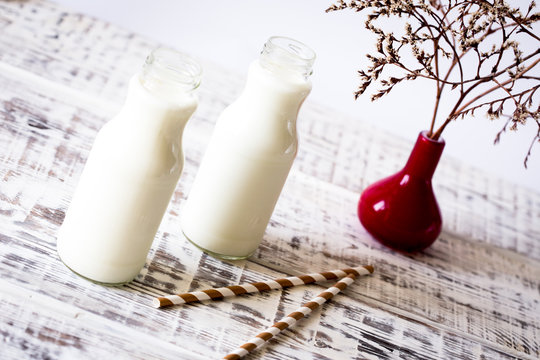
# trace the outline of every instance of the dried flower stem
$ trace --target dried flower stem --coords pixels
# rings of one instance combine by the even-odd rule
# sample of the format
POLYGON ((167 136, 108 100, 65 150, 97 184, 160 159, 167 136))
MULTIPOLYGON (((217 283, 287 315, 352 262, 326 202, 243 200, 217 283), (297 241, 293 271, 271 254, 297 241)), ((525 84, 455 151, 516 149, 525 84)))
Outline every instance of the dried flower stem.
MULTIPOLYGON (((430 138, 438 139, 445 128, 451 121, 462 114, 467 113, 467 107, 488 94, 516 80, 511 78, 505 81, 501 84, 497 83, 497 85, 490 88, 478 95, 473 98, 463 105, 461 107, 457 108, 471 91, 478 85, 489 80, 482 80, 470 87, 467 91, 463 92, 459 99, 454 108, 450 113, 448 117, 445 121, 439 128, 430 138)), ((536 66, 540 62, 540 58, 533 63, 524 70, 517 75, 519 77, 527 72, 536 66)), ((506 89, 504 90, 511 95, 509 97, 505 97, 502 99, 513 99, 515 103, 519 105, 519 104, 513 94, 512 94, 506 89)), ((495 82, 497 80, 493 79, 495 82)))
MULTIPOLYGON (((450 122, 457 118, 472 115, 481 108, 487 109, 487 114, 492 120, 501 117, 506 109, 511 108, 510 120, 497 135, 496 143, 511 122, 510 130, 515 130, 529 120, 535 121, 540 134, 540 108, 537 93, 540 77, 527 75, 540 63, 540 37, 535 34, 532 26, 540 20, 540 14, 532 11, 537 7, 534 1, 529 2, 525 15, 518 9, 512 8, 503 0, 339 0, 326 11, 349 9, 359 12, 369 10, 365 26, 377 36, 376 53, 366 55, 372 64, 365 70, 359 70, 361 83, 355 94, 356 99, 376 82, 383 86, 370 97, 373 101, 387 94, 400 82, 424 78, 435 82, 435 102, 428 135, 437 140, 450 122), (437 126, 441 102, 446 95, 447 87, 453 92, 457 92, 457 100, 443 122, 437 126), (377 21, 386 18, 400 19, 405 22, 405 34, 397 35, 378 26, 377 21), (532 42, 533 50, 524 55, 517 39, 532 42), (399 76, 385 76, 388 67, 395 67, 404 72, 399 76), (479 100, 489 97, 489 99, 478 104, 479 100), (471 62, 476 64, 475 68, 470 67, 471 62), (414 60, 408 60, 411 54, 414 60)), ((531 153, 532 146, 540 137, 537 133, 525 158, 525 166, 531 153)))

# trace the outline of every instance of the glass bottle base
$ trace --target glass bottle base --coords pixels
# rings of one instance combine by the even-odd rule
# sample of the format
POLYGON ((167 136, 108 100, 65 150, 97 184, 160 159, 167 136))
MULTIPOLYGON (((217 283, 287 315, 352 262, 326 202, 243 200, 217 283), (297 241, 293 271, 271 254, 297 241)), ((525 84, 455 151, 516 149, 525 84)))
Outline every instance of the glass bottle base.
POLYGON ((58 251, 57 250, 57 254, 61 262, 71 271, 78 276, 86 280, 99 285, 113 287, 117 287, 122 286, 131 282, 134 279, 128 280, 130 281, 116 282, 113 283, 109 282, 104 282, 92 279, 83 275, 76 271, 65 262, 62 258, 58 251))
POLYGON ((225 260, 244 260, 251 256, 254 252, 244 256, 238 256, 221 254, 211 251, 200 246, 188 237, 186 233, 182 230, 182 232, 185 238, 192 244, 197 248, 207 254, 213 257, 225 260))

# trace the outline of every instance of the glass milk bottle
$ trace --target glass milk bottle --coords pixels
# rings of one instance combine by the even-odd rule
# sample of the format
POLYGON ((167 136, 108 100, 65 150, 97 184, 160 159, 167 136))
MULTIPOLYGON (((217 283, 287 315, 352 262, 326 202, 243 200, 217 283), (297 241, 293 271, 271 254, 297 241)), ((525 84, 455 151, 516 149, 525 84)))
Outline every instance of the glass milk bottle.
POLYGON ((211 139, 182 212, 181 225, 185 236, 200 249, 215 256, 228 259, 240 259, 248 257, 256 250, 262 238, 297 152, 296 118, 300 108, 311 89, 310 77, 316 53, 305 45, 295 40, 283 37, 272 37, 267 41, 259 58, 251 64, 245 88, 239 98, 222 112, 218 120, 211 139))
POLYGON ((149 55, 141 71, 131 78, 126 101, 117 116, 103 126, 96 138, 63 223, 58 234, 57 247, 60 258, 70 269, 82 276, 96 282, 108 284, 118 284, 131 281, 139 272, 144 265, 153 240, 181 174, 184 161, 182 146, 182 135, 185 124, 198 106, 194 91, 200 83, 201 67, 188 56, 170 49, 158 48, 149 55))

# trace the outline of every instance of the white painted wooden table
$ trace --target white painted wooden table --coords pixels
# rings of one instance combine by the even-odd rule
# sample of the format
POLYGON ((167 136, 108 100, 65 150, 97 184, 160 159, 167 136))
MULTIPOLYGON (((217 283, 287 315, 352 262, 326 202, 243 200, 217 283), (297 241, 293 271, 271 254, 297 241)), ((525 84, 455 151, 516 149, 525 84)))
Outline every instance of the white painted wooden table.
POLYGON ((434 182, 445 223, 440 239, 424 253, 406 256, 392 251, 375 242, 360 225, 355 214, 359 194, 366 185, 401 168, 413 145, 342 116, 331 109, 307 101, 299 118, 300 152, 258 252, 249 261, 223 262, 202 253, 182 238, 177 219, 218 113, 240 93, 244 79, 204 62, 205 74, 200 92, 200 106, 185 132, 186 168, 154 243, 145 267, 133 283, 117 288, 99 286, 77 277, 61 264, 55 250, 55 235, 61 223, 96 132, 121 106, 129 78, 156 44, 103 22, 73 13, 42 0, 0 1, 0 359, 205 359, 221 357, 323 289, 317 285, 161 310, 150 307, 153 296, 253 281, 368 263, 377 268, 373 276, 360 278, 343 293, 250 357, 258 359, 535 359, 540 357, 540 192, 519 188, 467 167, 443 155, 434 182))

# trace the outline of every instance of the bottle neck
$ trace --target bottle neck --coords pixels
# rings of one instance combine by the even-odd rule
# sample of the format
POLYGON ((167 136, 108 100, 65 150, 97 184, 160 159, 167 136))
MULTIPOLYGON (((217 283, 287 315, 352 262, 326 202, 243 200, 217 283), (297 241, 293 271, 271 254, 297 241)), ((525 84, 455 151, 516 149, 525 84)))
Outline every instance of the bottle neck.
POLYGON ((201 68, 195 61, 185 54, 166 48, 158 48, 151 52, 144 63, 142 70, 131 79, 126 100, 117 118, 120 121, 128 123, 133 130, 150 134, 172 134, 177 135, 182 132, 183 127, 197 107, 197 101, 194 91, 200 84, 201 68))
POLYGON ((274 123, 279 118, 279 123, 295 121, 300 107, 311 90, 311 83, 308 78, 312 73, 312 68, 315 58, 315 53, 310 48, 298 41, 284 37, 271 37, 265 44, 259 58, 251 64, 245 88, 241 97, 240 101, 258 113, 258 121, 272 118, 274 123))
POLYGON ((167 98, 158 94, 160 93, 153 93, 143 86, 140 79, 140 74, 136 74, 131 78, 126 99, 124 104, 116 118, 119 121, 130 127, 134 131, 140 131, 149 134, 155 134, 159 133, 168 134, 176 136, 181 133, 183 128, 197 107, 197 100, 195 96, 178 95, 167 98))
POLYGON ((259 62, 261 66, 272 72, 285 72, 301 76, 305 79, 309 78, 313 72, 312 69, 316 56, 314 51, 303 43, 293 39, 285 37, 279 37, 275 36, 268 39, 264 46, 259 58, 259 62))
POLYGON ((445 145, 444 139, 434 140, 427 137, 427 132, 424 131, 419 134, 415 145, 405 166, 404 171, 416 177, 422 178, 430 181, 435 171, 445 145))
POLYGON ((189 56, 180 52, 166 48, 157 48, 150 53, 147 58, 139 75, 139 80, 143 88, 159 98, 171 102, 175 102, 179 101, 183 98, 193 96, 194 90, 200 85, 202 70, 200 65, 193 59, 189 56))

